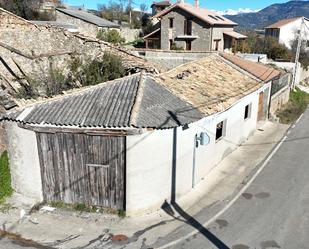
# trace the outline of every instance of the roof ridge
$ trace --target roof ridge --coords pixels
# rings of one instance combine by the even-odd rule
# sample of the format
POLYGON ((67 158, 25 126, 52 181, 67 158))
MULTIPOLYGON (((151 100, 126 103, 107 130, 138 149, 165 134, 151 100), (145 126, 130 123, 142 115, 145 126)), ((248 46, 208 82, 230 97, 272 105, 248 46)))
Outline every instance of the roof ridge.
POLYGON ((138 114, 140 109, 143 96, 144 92, 145 82, 145 76, 142 71, 140 74, 140 78, 136 92, 136 97, 135 95, 134 103, 130 112, 129 122, 129 126, 132 126, 130 125, 137 127, 137 120, 138 114))

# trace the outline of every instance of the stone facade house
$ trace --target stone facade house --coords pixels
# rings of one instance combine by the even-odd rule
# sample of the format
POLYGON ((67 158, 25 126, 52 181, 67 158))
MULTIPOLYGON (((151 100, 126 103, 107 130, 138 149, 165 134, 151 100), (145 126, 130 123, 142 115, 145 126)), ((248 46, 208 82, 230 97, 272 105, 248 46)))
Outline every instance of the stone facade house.
POLYGON ((234 28, 237 24, 226 18, 203 8, 199 7, 197 1, 194 6, 186 3, 177 3, 162 11, 153 16, 152 19, 158 21, 157 25, 158 27, 155 31, 145 36, 144 39, 146 44, 146 48, 156 48, 164 50, 179 49, 198 51, 218 51, 231 50, 238 42, 242 42, 247 37, 234 31, 234 28))
POLYGON ((84 10, 75 9, 71 9, 57 8, 56 11, 56 18, 57 22, 68 23, 66 24, 71 24, 77 27, 79 32, 85 35, 93 37, 96 37, 99 30, 103 30, 114 29, 120 31, 120 25, 119 25, 115 23, 99 17, 95 15, 84 10))

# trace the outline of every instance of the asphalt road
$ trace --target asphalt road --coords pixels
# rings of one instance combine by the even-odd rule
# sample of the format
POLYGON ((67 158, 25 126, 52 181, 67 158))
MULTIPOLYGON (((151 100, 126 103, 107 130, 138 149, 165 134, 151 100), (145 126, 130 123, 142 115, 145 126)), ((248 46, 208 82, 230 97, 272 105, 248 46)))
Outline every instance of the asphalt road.
MULTIPOLYGON (((179 229, 172 234, 167 234, 165 239, 177 239, 182 238, 186 235, 184 231, 189 231, 189 223, 201 231, 188 238, 182 240, 169 248, 174 249, 211 249, 216 248, 225 249, 229 248, 234 249, 271 249, 275 248, 290 249, 309 249, 309 110, 307 110, 303 117, 296 126, 287 136, 287 138, 265 167, 246 190, 227 211, 211 224, 206 227, 201 227, 200 219, 201 215, 205 218, 203 211, 200 216, 190 218, 184 213, 184 219, 188 222, 183 225, 183 229, 179 229)), ((29 245, 4 238, 0 239, 0 249, 34 249, 43 248, 32 245, 29 245)), ((141 246, 144 249, 149 248, 141 246)))
POLYGON ((302 118, 291 131, 287 136, 287 138, 262 171, 255 179, 250 186, 232 206, 220 217, 217 220, 206 227, 200 228, 201 232, 178 243, 168 248, 213 249, 211 248, 254 249, 270 249, 274 248, 293 249, 309 249, 309 110, 307 110, 302 118))

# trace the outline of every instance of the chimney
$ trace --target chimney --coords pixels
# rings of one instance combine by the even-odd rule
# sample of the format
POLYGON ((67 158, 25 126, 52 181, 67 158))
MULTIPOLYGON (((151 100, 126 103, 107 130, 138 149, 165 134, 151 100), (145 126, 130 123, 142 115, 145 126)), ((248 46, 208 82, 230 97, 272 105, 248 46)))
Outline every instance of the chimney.
POLYGON ((199 6, 199 0, 194 0, 194 7, 198 8, 199 6))

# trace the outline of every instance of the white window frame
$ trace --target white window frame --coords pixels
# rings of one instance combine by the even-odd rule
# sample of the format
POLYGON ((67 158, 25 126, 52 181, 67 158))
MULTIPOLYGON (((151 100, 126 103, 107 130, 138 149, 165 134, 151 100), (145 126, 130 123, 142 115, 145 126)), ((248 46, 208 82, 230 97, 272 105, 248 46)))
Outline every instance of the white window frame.
POLYGON ((215 141, 218 142, 223 139, 226 135, 227 119, 225 119, 217 123, 215 129, 216 127, 215 137, 215 141), (221 136, 217 138, 217 128, 220 123, 222 123, 222 132, 221 136))
POLYGON ((244 117, 243 115, 244 120, 249 120, 251 118, 252 108, 252 103, 249 104, 245 106, 244 117), (248 115, 246 118, 245 114, 246 116, 246 109, 248 106, 248 115))

